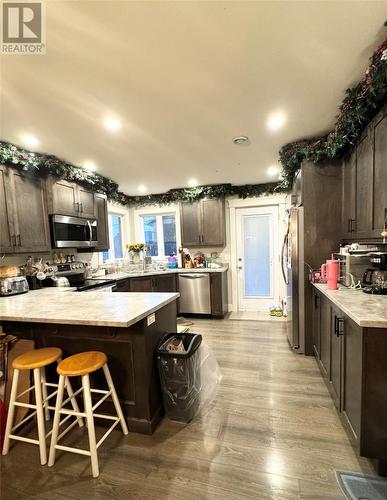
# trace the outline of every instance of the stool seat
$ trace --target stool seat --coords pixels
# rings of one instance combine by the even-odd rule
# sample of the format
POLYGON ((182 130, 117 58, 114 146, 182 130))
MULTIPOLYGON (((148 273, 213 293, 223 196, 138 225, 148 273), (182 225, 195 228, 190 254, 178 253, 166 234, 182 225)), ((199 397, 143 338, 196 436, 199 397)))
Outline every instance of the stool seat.
POLYGON ((99 369, 107 363, 107 357, 105 353, 97 351, 90 351, 88 352, 84 352, 70 356, 59 363, 57 370, 58 374, 67 377, 86 375, 99 369))
POLYGON ((52 347, 50 348, 42 348, 33 350, 20 355, 13 360, 12 365, 13 369, 24 370, 30 370, 43 367, 48 365, 56 361, 62 357, 62 351, 60 348, 52 347))

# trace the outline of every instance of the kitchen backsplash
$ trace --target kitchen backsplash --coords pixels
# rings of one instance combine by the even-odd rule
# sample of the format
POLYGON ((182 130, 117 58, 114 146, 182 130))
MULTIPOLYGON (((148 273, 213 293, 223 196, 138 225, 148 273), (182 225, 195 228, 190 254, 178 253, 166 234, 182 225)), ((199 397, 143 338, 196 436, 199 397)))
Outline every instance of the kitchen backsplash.
MULTIPOLYGON (((94 266, 98 265, 98 253, 77 253, 77 251, 72 249, 66 249, 66 251, 61 252, 67 255, 75 255, 76 260, 90 263, 94 266)), ((0 265, 14 265, 19 266, 25 264, 28 256, 28 254, 6 254, 0 261, 0 265)), ((50 253, 45 253, 47 254, 39 253, 31 254, 36 260, 41 258, 43 262, 53 262, 53 253, 59 253, 59 251, 53 251, 50 253)))

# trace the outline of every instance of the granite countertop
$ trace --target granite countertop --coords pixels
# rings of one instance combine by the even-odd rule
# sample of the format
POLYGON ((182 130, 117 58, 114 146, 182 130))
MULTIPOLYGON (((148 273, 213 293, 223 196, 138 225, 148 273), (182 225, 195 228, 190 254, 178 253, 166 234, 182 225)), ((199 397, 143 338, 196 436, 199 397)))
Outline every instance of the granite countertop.
POLYGON ((70 288, 48 288, 41 290, 31 291, 25 294, 7 297, 0 297, 0 321, 14 321, 38 323, 65 324, 100 326, 125 327, 130 326, 175 300, 179 297, 179 293, 102 293, 97 291, 83 292, 77 292, 70 288))
POLYGON ((387 296, 367 294, 360 290, 341 287, 337 290, 327 290, 327 284, 312 284, 316 288, 326 296, 335 305, 340 309, 357 324, 362 327, 379 328, 387 328, 387 296))
POLYGON ((130 278, 146 276, 163 275, 181 273, 220 273, 224 272, 228 270, 228 265, 217 268, 201 268, 185 269, 181 268, 173 269, 168 269, 164 271, 150 271, 128 272, 120 272, 108 274, 100 276, 93 276, 87 279, 93 279, 97 280, 106 279, 118 280, 130 278))

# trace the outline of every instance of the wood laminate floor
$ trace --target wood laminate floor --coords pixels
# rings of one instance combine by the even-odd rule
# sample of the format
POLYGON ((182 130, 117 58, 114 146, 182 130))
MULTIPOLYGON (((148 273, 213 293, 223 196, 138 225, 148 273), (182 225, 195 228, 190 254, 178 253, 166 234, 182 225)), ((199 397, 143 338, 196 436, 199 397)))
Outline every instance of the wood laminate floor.
MULTIPOLYGON (((335 499, 342 498, 333 473, 337 469, 374 473, 369 462, 356 456, 344 431, 314 359, 293 354, 288 347, 283 323, 226 320, 220 321, 196 320, 191 332, 201 333, 217 356, 223 376, 216 400, 188 426, 165 419, 152 437, 134 434, 124 437, 115 429, 99 450, 100 478, 91 479, 88 457, 59 452, 55 468, 39 466, 38 447, 16 442, 7 457, 2 457, 0 499, 7 500, 34 498, 54 500, 77 499, 202 499, 335 499)), ((80 431, 76 430, 69 438, 69 443, 82 441, 86 443, 80 431)))

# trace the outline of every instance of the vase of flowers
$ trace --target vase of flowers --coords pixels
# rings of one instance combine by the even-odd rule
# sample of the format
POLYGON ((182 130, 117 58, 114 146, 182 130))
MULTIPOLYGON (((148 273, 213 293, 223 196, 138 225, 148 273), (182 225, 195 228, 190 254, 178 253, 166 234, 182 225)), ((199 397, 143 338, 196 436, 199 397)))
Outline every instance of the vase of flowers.
POLYGON ((143 243, 133 243, 131 244, 126 244, 126 248, 129 253, 131 257, 131 260, 133 264, 137 264, 141 263, 143 254, 147 249, 146 245, 143 243))

